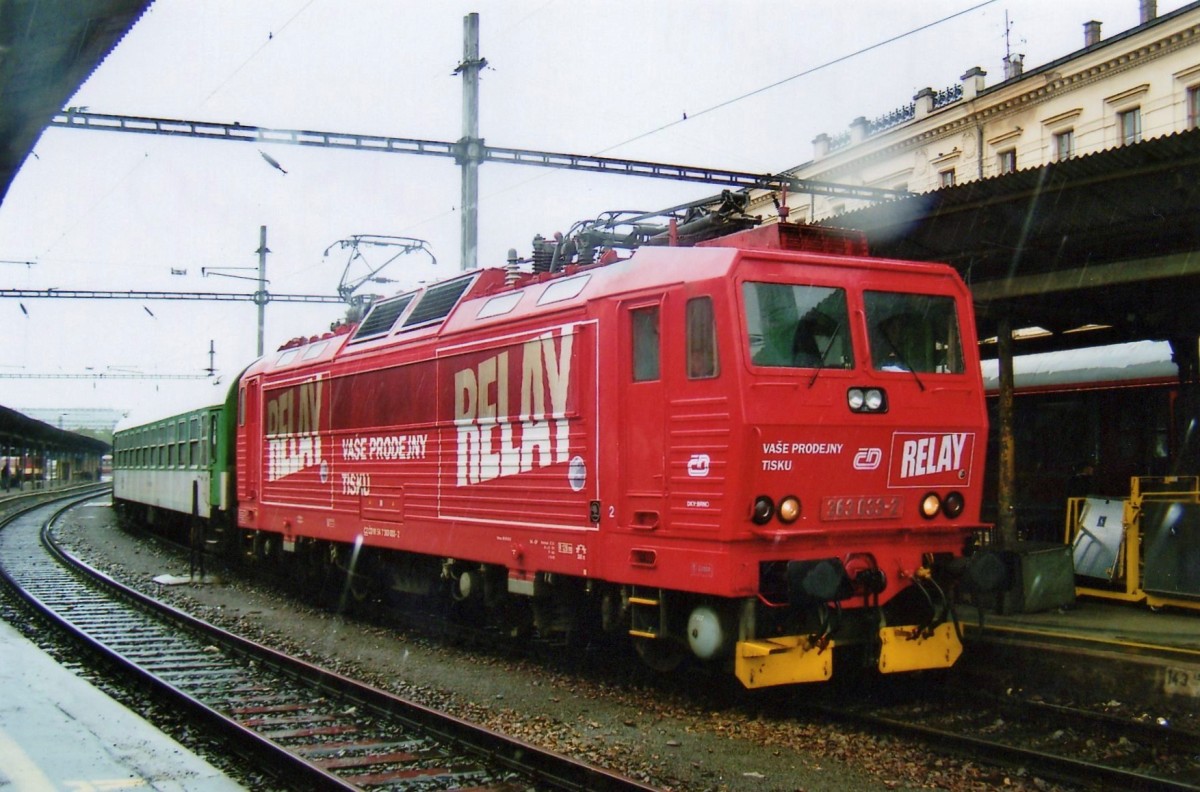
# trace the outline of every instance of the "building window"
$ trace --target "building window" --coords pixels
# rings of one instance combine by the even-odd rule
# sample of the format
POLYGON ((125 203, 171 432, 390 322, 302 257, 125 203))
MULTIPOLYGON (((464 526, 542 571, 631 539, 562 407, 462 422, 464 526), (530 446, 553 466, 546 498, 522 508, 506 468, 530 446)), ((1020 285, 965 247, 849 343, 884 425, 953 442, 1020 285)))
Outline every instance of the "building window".
POLYGON ((1016 168, 1016 149, 1008 149, 998 153, 998 170, 1001 175, 1009 174, 1015 172, 1016 168))
POLYGON ((1187 110, 1187 129, 1194 129, 1200 126, 1200 87, 1193 87, 1188 89, 1186 98, 1187 110))
POLYGON ((1055 159, 1058 161, 1063 161, 1072 157, 1074 153, 1074 137, 1073 130, 1067 130, 1054 135, 1055 159))
POLYGON ((942 187, 951 187, 955 185, 955 169, 949 169, 939 172, 939 185, 942 187))
POLYGON ((1142 133, 1142 129, 1140 112, 1140 108, 1134 108, 1118 114, 1120 124, 1121 144, 1128 145, 1140 142, 1142 133))
POLYGON ((659 380, 660 372, 659 306, 654 306, 631 311, 632 331, 633 380, 637 382, 659 380))

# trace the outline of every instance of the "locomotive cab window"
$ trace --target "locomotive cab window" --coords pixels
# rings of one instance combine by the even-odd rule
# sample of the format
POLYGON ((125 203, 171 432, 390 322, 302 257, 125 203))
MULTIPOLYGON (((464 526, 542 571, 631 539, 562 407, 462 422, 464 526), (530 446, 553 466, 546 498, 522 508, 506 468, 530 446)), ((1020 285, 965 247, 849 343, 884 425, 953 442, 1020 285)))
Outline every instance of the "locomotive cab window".
POLYGON ((742 285, 750 358, 755 365, 775 367, 824 368, 846 369, 853 367, 853 353, 850 339, 846 295, 843 289, 823 286, 749 282, 742 285))
POLYGON ((918 373, 961 373, 965 370, 955 302, 951 297, 880 292, 865 292, 864 303, 872 365, 878 371, 910 371, 918 373))
POLYGON ((712 299, 708 297, 689 299, 686 310, 687 368, 688 379, 699 379, 716 377, 719 373, 716 338, 716 330, 712 299))
POLYGON ((632 335, 632 354, 633 380, 637 382, 659 380, 660 374, 659 306, 650 306, 630 311, 632 335))

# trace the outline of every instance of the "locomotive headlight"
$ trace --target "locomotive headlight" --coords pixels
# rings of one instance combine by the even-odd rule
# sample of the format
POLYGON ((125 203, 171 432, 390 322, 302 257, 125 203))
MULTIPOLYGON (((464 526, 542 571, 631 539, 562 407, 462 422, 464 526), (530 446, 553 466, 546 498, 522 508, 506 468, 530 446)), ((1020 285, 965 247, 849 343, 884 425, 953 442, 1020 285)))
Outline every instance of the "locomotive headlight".
POLYGON ((932 492, 925 495, 922 499, 920 505, 920 512, 923 517, 927 519, 932 519, 937 515, 941 508, 941 500, 937 494, 932 492))
POLYGON ((852 387, 847 392, 847 403, 850 410, 857 413, 870 412, 886 412, 887 408, 886 394, 881 388, 870 388, 852 387))
POLYGON ((945 515, 950 518, 956 518, 962 514, 965 504, 965 500, 962 494, 956 491, 952 491, 945 496, 942 507, 945 515))
POLYGON ((770 497, 764 495, 760 495, 755 499, 752 510, 752 521, 758 525, 763 525, 770 521, 774 513, 775 507, 770 497))
POLYGON ((786 524, 794 523, 800 515, 801 511, 801 505, 799 499, 795 496, 790 495, 783 498, 780 502, 778 508, 778 516, 780 521, 786 524))

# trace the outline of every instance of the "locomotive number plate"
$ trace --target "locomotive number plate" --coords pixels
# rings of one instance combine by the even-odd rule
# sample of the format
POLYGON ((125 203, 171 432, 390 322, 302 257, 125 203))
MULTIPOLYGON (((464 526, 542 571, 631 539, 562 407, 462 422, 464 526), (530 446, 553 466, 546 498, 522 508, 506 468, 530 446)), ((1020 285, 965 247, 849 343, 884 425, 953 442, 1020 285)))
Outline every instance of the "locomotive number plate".
POLYGON ((823 498, 821 504, 821 519, 826 521, 872 519, 894 519, 902 517, 901 508, 902 502, 900 496, 844 496, 823 498))

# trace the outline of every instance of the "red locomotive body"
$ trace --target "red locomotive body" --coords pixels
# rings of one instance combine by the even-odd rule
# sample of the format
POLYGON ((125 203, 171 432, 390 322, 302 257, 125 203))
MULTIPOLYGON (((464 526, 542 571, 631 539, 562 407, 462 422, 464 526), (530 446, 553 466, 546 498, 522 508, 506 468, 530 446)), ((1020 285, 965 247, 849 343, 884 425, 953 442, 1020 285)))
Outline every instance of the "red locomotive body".
POLYGON ((533 276, 486 269, 377 303, 353 330, 284 349, 250 368, 239 385, 238 521, 263 557, 289 556, 333 564, 347 574, 349 590, 364 596, 370 587, 448 595, 545 631, 583 629, 626 630, 652 664, 669 665, 688 652, 707 660, 730 660, 747 687, 827 679, 836 646, 859 645, 883 672, 951 666, 961 650, 939 579, 978 523, 987 425, 969 292, 949 267, 803 250, 784 224, 691 247, 643 247, 626 260, 533 276))

